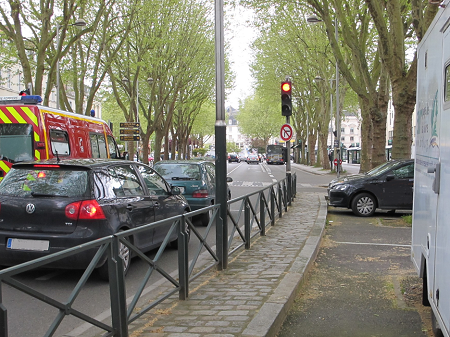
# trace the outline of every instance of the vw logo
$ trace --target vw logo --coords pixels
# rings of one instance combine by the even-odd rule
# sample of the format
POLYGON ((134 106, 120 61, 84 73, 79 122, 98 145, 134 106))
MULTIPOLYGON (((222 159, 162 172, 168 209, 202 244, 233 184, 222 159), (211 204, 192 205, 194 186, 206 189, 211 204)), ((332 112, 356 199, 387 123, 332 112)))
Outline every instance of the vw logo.
POLYGON ((31 204, 27 204, 26 207, 26 212, 29 214, 31 214, 35 212, 35 205, 30 203, 31 204))

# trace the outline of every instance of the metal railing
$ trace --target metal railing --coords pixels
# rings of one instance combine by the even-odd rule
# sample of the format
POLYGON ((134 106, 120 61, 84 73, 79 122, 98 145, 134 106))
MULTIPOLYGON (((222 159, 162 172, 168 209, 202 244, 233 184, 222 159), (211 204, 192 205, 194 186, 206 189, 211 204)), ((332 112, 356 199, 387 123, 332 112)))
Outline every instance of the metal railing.
MULTIPOLYGON (((128 337, 128 325, 168 298, 177 293, 180 300, 185 300, 189 294, 189 284, 198 277, 218 264, 218 258, 211 243, 211 229, 217 215, 220 205, 214 205, 209 207, 122 232, 50 255, 5 269, 0 271, 0 337, 8 337, 8 327, 7 304, 3 301, 4 286, 7 285, 52 307, 58 312, 43 336, 54 336, 64 319, 70 315, 94 326, 105 336, 128 337), (18 279, 19 274, 48 266, 57 261, 90 250, 96 250, 93 258, 73 289, 64 301, 54 299, 50 295, 31 287, 18 279), (111 322, 106 323, 84 313, 75 307, 74 303, 96 267, 107 255, 111 312, 111 322), (127 301, 123 262, 119 254, 119 245, 125 245, 146 264, 147 269, 142 280, 135 290, 133 296, 127 301), (168 233, 153 258, 139 250, 128 238, 135 234, 153 230, 160 226, 170 226, 168 233), (163 254, 170 243, 168 239, 173 238, 175 230, 178 234, 176 245, 178 249, 178 270, 171 273, 160 261, 163 254), (210 220, 203 233, 194 225, 193 218, 205 212, 211 212, 210 220), (151 277, 155 272, 159 274, 161 281, 151 296, 146 291, 151 277), (191 248, 187 250, 190 242, 191 248)), ((273 226, 277 217, 281 218, 288 209, 288 205, 296 197, 296 175, 293 174, 290 189, 287 188, 287 178, 283 179, 257 191, 229 201, 227 212, 230 231, 227 244, 229 256, 241 248, 249 249, 253 237, 266 234, 267 225, 273 226), (231 211, 232 207, 238 206, 238 211, 231 211), (292 195, 287 195, 289 189, 292 195)))

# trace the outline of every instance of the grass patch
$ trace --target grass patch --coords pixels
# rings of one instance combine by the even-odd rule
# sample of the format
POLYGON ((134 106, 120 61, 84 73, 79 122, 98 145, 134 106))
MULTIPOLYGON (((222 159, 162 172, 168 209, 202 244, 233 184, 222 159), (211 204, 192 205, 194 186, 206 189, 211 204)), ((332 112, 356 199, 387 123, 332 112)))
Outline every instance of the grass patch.
POLYGON ((404 215, 406 216, 402 216, 402 218, 407 224, 412 225, 412 215, 404 215))

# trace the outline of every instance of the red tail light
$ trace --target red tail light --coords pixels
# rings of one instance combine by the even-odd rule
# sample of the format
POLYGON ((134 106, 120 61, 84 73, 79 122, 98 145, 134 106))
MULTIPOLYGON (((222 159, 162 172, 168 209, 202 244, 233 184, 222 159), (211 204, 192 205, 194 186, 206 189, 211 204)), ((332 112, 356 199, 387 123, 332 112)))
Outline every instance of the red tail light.
POLYGON ((80 201, 72 203, 66 206, 65 211, 65 215, 70 219, 76 220, 95 219, 106 219, 106 218, 101 207, 96 200, 86 200, 84 201, 80 201))
POLYGON ((207 190, 205 189, 200 189, 202 190, 197 190, 193 192, 192 197, 195 198, 205 198, 209 196, 207 195, 209 195, 207 190))

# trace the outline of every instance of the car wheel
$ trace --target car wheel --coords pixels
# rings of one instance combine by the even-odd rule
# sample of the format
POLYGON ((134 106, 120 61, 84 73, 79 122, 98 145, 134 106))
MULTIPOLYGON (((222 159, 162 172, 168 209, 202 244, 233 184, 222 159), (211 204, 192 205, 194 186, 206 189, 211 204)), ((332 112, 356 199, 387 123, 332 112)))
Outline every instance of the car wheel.
MULTIPOLYGON (((131 264, 131 252, 129 248, 121 242, 119 242, 119 255, 122 259, 123 262, 124 276, 127 274, 131 264)), ((108 264, 107 260, 102 266, 98 268, 98 274, 100 279, 107 281, 109 281, 108 264)))
POLYGON ((208 212, 204 213, 203 212, 200 216, 201 223, 203 226, 207 226, 208 225, 213 213, 213 210, 209 210, 208 212))
MULTIPOLYGON (((191 233, 189 225, 186 221, 185 224, 185 230, 188 236, 188 242, 190 241, 190 237, 191 233)), ((170 247, 176 249, 178 249, 178 238, 174 239, 176 240, 170 242, 170 247)), ((188 213, 189 212, 184 212, 184 214, 188 213)))
POLYGON ((376 207, 376 202, 373 196, 367 193, 361 193, 356 196, 353 200, 352 205, 352 209, 355 215, 366 217, 371 216, 375 213, 376 207))

